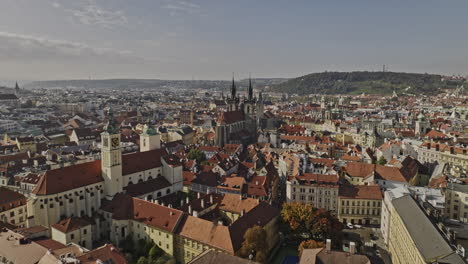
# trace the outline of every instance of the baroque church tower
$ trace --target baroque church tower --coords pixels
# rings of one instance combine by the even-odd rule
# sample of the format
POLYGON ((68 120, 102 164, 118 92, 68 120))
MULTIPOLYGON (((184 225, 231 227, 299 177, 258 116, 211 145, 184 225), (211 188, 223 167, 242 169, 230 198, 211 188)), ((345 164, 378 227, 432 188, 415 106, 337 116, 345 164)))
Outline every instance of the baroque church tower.
POLYGON ((106 199, 110 200, 118 193, 123 192, 122 164, 122 154, 120 142, 120 131, 111 111, 109 109, 108 116, 108 122, 101 134, 102 145, 101 150, 101 164, 102 176, 104 180, 104 193, 106 199))
POLYGON ((143 131, 143 132, 140 136, 140 152, 150 151, 151 150, 159 149, 161 148, 161 144, 160 135, 154 128, 150 127, 147 125, 145 125, 143 131))

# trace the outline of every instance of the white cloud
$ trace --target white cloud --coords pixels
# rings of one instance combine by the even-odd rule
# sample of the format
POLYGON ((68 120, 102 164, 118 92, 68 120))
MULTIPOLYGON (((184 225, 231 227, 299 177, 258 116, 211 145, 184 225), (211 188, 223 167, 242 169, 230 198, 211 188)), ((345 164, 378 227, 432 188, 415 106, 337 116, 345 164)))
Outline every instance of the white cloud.
POLYGON ((124 11, 120 10, 113 10, 107 9, 97 4, 96 0, 92 0, 82 1, 74 0, 71 5, 65 5, 65 3, 52 2, 52 6, 56 8, 61 8, 72 16, 74 20, 82 24, 87 25, 95 25, 100 26, 106 28, 111 28, 117 26, 122 26, 128 24, 128 19, 124 11))
POLYGON ((127 17, 125 16, 123 11, 117 10, 119 11, 114 11, 106 10, 94 4, 90 4, 83 7, 82 9, 72 10, 72 14, 77 18, 80 23, 87 25, 96 25, 110 28, 111 27, 119 25, 124 25, 128 23, 127 17))
POLYGON ((78 42, 73 42, 62 40, 49 39, 49 38, 26 35, 0 31, 0 55, 0 59, 7 60, 19 60, 30 61, 34 60, 55 61, 68 61, 71 59, 77 61, 87 60, 88 61, 98 60, 107 61, 135 61, 140 59, 133 55, 131 51, 122 50, 118 50, 107 48, 93 47, 87 44, 78 42))
POLYGON ((192 14, 200 12, 200 7, 199 5, 189 1, 179 0, 166 0, 164 5, 161 7, 170 11, 169 15, 174 16, 186 14, 192 14))

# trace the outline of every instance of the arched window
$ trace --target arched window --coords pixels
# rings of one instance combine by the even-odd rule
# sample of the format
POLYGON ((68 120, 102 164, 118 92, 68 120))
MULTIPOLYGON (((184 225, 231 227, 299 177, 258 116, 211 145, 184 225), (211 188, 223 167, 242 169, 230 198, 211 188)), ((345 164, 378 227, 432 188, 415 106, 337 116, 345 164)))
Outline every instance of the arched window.
POLYGON ((170 193, 170 189, 167 189, 166 192, 166 194, 169 194, 170 193))
POLYGON ((161 192, 158 192, 157 195, 157 197, 161 197, 162 193, 161 195, 161 192))

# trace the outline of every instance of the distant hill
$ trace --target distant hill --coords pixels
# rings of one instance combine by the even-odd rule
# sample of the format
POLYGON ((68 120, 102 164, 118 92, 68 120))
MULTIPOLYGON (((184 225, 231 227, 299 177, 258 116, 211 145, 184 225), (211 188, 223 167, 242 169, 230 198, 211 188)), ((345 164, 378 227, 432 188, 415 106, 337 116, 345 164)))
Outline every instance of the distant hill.
POLYGON ((331 72, 315 73, 292 79, 282 83, 272 86, 272 91, 283 92, 291 94, 295 93, 301 95, 318 93, 329 94, 359 94, 363 93, 370 94, 381 94, 385 95, 392 94, 394 89, 399 95, 403 93, 412 94, 435 94, 439 92, 439 89, 454 88, 461 82, 442 81, 442 76, 434 74, 403 73, 393 72, 363 72, 331 72))
MULTIPOLYGON (((60 80, 40 81, 36 81, 26 84, 24 87, 28 89, 51 88, 74 88, 97 89, 165 89, 169 88, 174 89, 228 89, 231 84, 231 80, 170 80, 148 79, 106 79, 102 80, 60 80)), ((275 78, 258 78, 252 80, 255 86, 268 86, 280 83, 287 79, 275 78)), ((248 85, 248 80, 236 81, 241 90, 248 85)))

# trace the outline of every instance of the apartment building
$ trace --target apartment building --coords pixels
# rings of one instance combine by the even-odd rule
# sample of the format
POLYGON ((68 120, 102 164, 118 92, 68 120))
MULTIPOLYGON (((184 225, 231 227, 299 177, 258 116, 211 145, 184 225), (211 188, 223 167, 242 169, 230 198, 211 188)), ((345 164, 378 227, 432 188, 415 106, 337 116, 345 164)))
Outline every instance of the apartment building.
POLYGON ((298 202, 311 204, 315 207, 333 211, 336 214, 338 207, 339 179, 338 175, 326 175, 320 174, 307 173, 297 176, 289 176, 286 185, 286 202, 298 202))
POLYGON ((379 186, 373 185, 344 185, 340 187, 338 199, 338 219, 344 223, 360 224, 371 225, 380 225, 381 212, 383 196, 379 186))
POLYGON ((465 263, 461 257, 456 252, 446 241, 411 196, 406 195, 399 198, 392 200, 393 207, 391 209, 388 248, 393 264, 404 264, 409 263, 416 264, 439 263, 445 263, 460 264, 465 263))
POLYGON ((27 206, 26 197, 21 194, 6 188, 7 187, 0 187, 0 222, 3 222, 20 227, 26 227, 27 223, 27 206))

